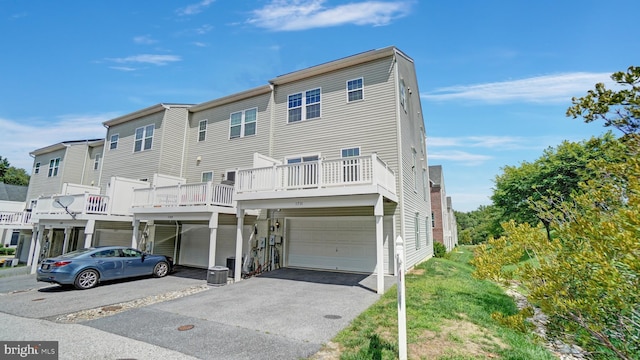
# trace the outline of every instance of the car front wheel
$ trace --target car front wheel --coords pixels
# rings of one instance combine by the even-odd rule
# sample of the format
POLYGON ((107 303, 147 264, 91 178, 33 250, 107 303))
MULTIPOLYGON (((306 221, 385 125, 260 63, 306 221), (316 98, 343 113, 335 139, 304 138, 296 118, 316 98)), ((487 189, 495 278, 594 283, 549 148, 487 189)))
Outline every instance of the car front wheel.
POLYGON ((93 288, 97 285, 99 278, 99 274, 94 270, 89 269, 85 270, 78 274, 74 283, 75 287, 81 290, 93 288))
POLYGON ((161 261, 155 265, 153 272, 154 277, 163 277, 167 275, 169 271, 169 266, 167 262, 161 261))

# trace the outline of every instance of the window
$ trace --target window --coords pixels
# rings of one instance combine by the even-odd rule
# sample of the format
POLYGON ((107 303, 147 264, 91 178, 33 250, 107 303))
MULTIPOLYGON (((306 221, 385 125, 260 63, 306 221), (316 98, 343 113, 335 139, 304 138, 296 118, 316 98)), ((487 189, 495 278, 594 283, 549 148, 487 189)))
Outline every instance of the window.
POLYGON ((320 117, 321 93, 320 87, 316 89, 309 90, 303 93, 300 93, 289 95, 288 100, 288 122, 290 123, 308 120, 320 117))
POLYGON ((236 172, 234 171, 227 171, 226 174, 225 181, 228 183, 235 183, 236 172))
POLYGON ((432 228, 435 228, 435 219, 434 214, 435 213, 431 212, 431 218, 432 228))
POLYGON ((257 113, 257 109, 254 108, 230 114, 230 139, 254 135, 256 134, 257 113))
POLYGON ((100 154, 96 154, 95 156, 93 168, 94 170, 98 170, 99 168, 101 156, 100 154))
POLYGON ((428 190, 427 192, 428 177, 427 170, 423 168, 423 174, 422 178, 423 182, 423 198, 426 202, 427 199, 428 190))
POLYGON ((429 230, 428 232, 429 226, 429 218, 428 215, 425 219, 425 232, 426 246, 428 247, 430 243, 429 234, 429 230))
POLYGON ((363 98, 363 78, 360 78, 356 79, 347 81, 347 86, 348 102, 356 101, 358 100, 362 100, 363 98))
POLYGON ((198 141, 198 142, 205 141, 206 138, 207 122, 208 124, 207 120, 202 120, 199 122, 198 141))
POLYGON ((60 158, 54 158, 56 159, 51 159, 50 161, 48 173, 48 177, 58 176, 56 175, 58 175, 60 160, 60 158))
POLYGON ((213 172, 209 171, 210 172, 203 172, 201 176, 201 182, 208 182, 213 180, 213 172))
POLYGON ((399 88, 400 94, 400 103, 401 107, 405 110, 406 113, 407 109, 406 98, 406 93, 404 80, 401 80, 400 83, 400 90, 399 88))
POLYGON ((414 224, 415 222, 415 238, 416 250, 420 249, 420 239, 421 241, 420 232, 419 213, 416 212, 415 215, 414 224))
POLYGON ((416 149, 413 149, 412 154, 412 168, 414 183, 414 190, 416 193, 418 188, 417 173, 417 154, 415 150, 416 149))
POLYGON ((148 150, 152 148, 152 142, 154 130, 154 124, 144 127, 136 128, 135 133, 134 152, 139 152, 144 150, 148 150))
POLYGON ((142 252, 134 249, 128 248, 126 249, 122 249, 122 254, 123 252, 124 257, 128 257, 141 258, 142 256, 142 252))
POLYGON ((40 162, 36 162, 38 163, 35 163, 34 170, 34 174, 39 174, 40 170, 41 163, 40 162))
POLYGON ((356 157, 360 156, 360 147, 354 148, 341 149, 341 158, 353 158, 343 160, 343 182, 354 182, 359 181, 362 177, 360 173, 361 172, 360 159, 356 157))
POLYGON ((17 231, 13 231, 11 237, 10 242, 10 246, 17 246, 19 241, 19 232, 17 231))
POLYGON ((110 142, 109 149, 112 150, 117 149, 119 138, 119 134, 112 134, 110 138, 110 142))

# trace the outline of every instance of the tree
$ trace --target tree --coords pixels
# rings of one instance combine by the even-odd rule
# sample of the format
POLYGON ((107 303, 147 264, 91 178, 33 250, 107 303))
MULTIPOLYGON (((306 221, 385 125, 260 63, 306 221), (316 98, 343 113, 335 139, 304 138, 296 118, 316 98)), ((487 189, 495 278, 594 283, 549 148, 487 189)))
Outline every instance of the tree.
POLYGON ((529 300, 541 308, 550 317, 548 327, 552 336, 573 335, 574 339, 598 358, 634 359, 640 352, 640 253, 640 216, 640 144, 637 137, 631 137, 607 147, 602 158, 590 162, 588 166, 595 176, 579 185, 581 191, 568 200, 555 197, 543 198, 539 204, 538 217, 546 219, 556 233, 552 241, 542 241, 544 232, 541 225, 517 224, 513 221, 504 225, 506 235, 479 247, 472 262, 476 267, 475 277, 496 280, 518 279, 526 290, 529 300), (610 162, 607 157, 623 157, 624 161, 610 162))
POLYGON ((582 117, 586 123, 592 122, 599 119, 604 120, 604 127, 613 127, 619 130, 626 135, 640 132, 640 67, 636 66, 630 66, 626 72, 615 72, 610 78, 623 87, 631 87, 616 91, 607 89, 603 83, 597 83, 594 90, 589 90, 586 96, 579 98, 572 98, 573 105, 567 110, 566 115, 573 118, 582 117))
POLYGON ((29 184, 29 180, 30 178, 26 171, 23 169, 16 168, 10 165, 9 160, 0 156, 0 182, 8 184, 26 186, 29 184))
POLYGON ((486 206, 482 205, 477 209, 467 213, 461 212, 455 212, 457 222, 459 242, 462 244, 477 244, 486 242, 488 238, 499 237, 502 233, 502 229, 499 224, 496 209, 494 206, 486 206))
POLYGON ((600 137, 591 139, 587 141, 577 142, 566 141, 554 148, 549 148, 544 151, 542 156, 533 162, 522 162, 520 166, 508 166, 503 169, 503 174, 498 175, 495 180, 495 186, 492 198, 494 204, 501 212, 500 222, 514 220, 518 223, 528 223, 534 226, 542 221, 547 233, 547 238, 551 239, 550 224, 546 219, 539 216, 535 204, 546 197, 552 196, 564 199, 570 199, 579 189, 579 183, 594 177, 593 171, 586 166, 593 160, 606 157, 611 162, 621 161, 619 154, 605 151, 616 139, 610 132, 600 137))

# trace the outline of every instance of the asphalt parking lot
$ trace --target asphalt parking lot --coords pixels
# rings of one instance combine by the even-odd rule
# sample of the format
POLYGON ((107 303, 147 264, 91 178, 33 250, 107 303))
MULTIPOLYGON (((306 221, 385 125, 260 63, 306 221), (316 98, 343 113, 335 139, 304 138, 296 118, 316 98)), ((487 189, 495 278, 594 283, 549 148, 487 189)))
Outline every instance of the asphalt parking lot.
MULTIPOLYGON (((29 275, 22 280, 32 288, 8 290, 15 287, 16 279, 0 278, 0 295, 3 305, 1 312, 25 318, 54 323, 61 328, 82 326, 93 332, 97 332, 183 356, 204 359, 298 359, 310 357, 359 314, 379 298, 375 291, 375 277, 363 275, 289 269, 281 269, 236 283, 222 286, 205 286, 205 290, 179 298, 137 307, 113 314, 70 324, 61 324, 55 320, 63 315, 86 309, 96 308, 205 285, 207 280, 197 276, 176 276, 180 273, 160 279, 150 278, 109 283, 89 290, 80 291, 41 283, 29 282, 29 275)), ((128 354, 125 347, 117 355, 145 359, 144 354, 128 354)), ((391 287, 396 280, 392 277, 386 277, 385 288, 391 287)), ((6 333, 0 332, 0 339, 11 340, 6 333)), ((65 344, 68 352, 74 344, 65 344)))

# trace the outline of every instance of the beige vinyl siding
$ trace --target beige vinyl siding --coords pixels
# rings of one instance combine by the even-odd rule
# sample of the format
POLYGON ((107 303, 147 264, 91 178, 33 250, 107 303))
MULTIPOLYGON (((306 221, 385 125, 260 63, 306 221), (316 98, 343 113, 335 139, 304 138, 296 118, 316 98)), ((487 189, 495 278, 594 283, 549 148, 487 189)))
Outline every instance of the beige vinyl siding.
MULTIPOLYGON (((158 143, 161 154, 157 172, 162 174, 180 177, 182 177, 182 167, 184 151, 185 133, 187 131, 188 115, 188 109, 183 107, 173 107, 166 110, 163 123, 162 134, 158 136, 161 140, 158 143)), ((155 137, 153 147, 157 146, 155 137)))
POLYGON ((32 174, 29 185, 27 199, 29 201, 38 197, 60 193, 62 188, 62 172, 65 161, 66 148, 41 155, 37 155, 34 160, 34 164, 40 162, 40 174, 32 174), (57 176, 48 177, 48 173, 50 160, 54 159, 59 157, 61 159, 57 176))
POLYGON ((88 155, 88 147, 86 143, 80 143, 76 144, 72 144, 68 145, 64 157, 64 161, 61 161, 61 164, 59 176, 61 175, 61 183, 65 183, 82 184, 83 174, 84 176, 85 165, 88 155))
POLYGON ((278 86, 275 93, 274 134, 273 152, 270 156, 280 159, 293 155, 319 153, 326 158, 339 158, 341 148, 360 147, 360 155, 369 155, 374 152, 394 169, 397 169, 395 111, 395 98, 388 95, 394 93, 392 75, 389 71, 393 58, 389 57, 349 68, 336 71, 294 83, 278 86), (288 96, 297 93, 321 87, 321 118, 288 124, 288 96), (361 77, 364 81, 364 100, 347 103, 346 81, 361 77))
POLYGON ((118 149, 107 150, 104 157, 100 185, 102 192, 106 191, 107 185, 111 177, 116 176, 134 179, 141 179, 145 178, 151 181, 154 173, 158 172, 159 168, 159 163, 162 146, 162 138, 164 111, 159 112, 117 125, 108 129, 106 139, 110 139, 112 134, 119 134, 118 149), (134 152, 135 131, 137 128, 146 126, 151 124, 155 124, 152 147, 150 150, 134 152))
POLYGON ((268 156, 269 142, 270 114, 270 93, 193 113, 189 122, 189 127, 187 137, 188 150, 186 156, 185 176, 188 182, 201 182, 201 172, 214 171, 213 183, 219 183, 222 179, 221 175, 228 170, 239 168, 250 168, 253 164, 253 155, 255 151, 268 156), (230 113, 247 110, 257 107, 257 117, 256 134, 245 137, 229 139, 230 113), (198 141, 199 123, 202 119, 208 121, 205 141, 198 141), (196 161, 199 156, 201 161, 196 161))
POLYGON ((104 163, 103 154, 104 146, 98 146, 96 147, 88 147, 88 155, 86 158, 84 168, 84 172, 82 184, 92 186, 99 186, 100 171, 104 163), (94 169, 94 167, 96 156, 100 157, 99 165, 98 169, 94 169))
POLYGON ((414 64, 398 54, 397 62, 399 78, 395 85, 399 89, 401 79, 404 80, 407 106, 406 111, 401 107, 399 108, 400 118, 401 138, 400 142, 401 146, 403 179, 403 193, 400 201, 403 208, 404 226, 403 237, 405 244, 405 251, 407 267, 411 267, 432 255, 432 247, 425 244, 423 231, 429 231, 424 224, 426 216, 430 216, 430 197, 425 201, 423 191, 423 182, 422 169, 427 168, 427 158, 426 149, 421 149, 423 143, 420 139, 423 133, 424 126, 414 64), (416 221, 416 213, 420 214, 417 219, 420 230, 420 239, 416 239, 415 233, 416 221), (414 175, 413 166, 413 153, 415 149, 416 155, 416 170, 414 175), (416 251, 416 241, 420 241, 420 246, 416 251))

